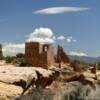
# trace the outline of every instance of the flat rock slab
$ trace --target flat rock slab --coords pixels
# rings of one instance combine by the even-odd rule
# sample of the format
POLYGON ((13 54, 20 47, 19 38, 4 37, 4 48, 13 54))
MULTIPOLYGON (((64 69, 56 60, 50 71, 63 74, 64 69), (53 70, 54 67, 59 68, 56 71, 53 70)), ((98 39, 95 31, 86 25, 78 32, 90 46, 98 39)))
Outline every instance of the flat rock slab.
POLYGON ((97 76, 95 74, 88 72, 84 72, 82 73, 84 77, 89 78, 95 78, 97 76))
POLYGON ((0 100, 15 100, 12 98, 19 96, 20 96, 21 92, 22 94, 23 89, 21 87, 13 85, 0 82, 0 100))
POLYGON ((16 82, 20 80, 24 80, 27 81, 27 79, 30 74, 34 74, 34 78, 36 76, 35 73, 36 72, 31 69, 33 68, 23 67, 15 67, 5 66, 3 67, 4 66, 0 67, 0 81, 3 82, 8 83, 12 83, 16 82))
POLYGON ((13 84, 11 83, 17 82, 21 80, 27 81, 29 77, 30 79, 30 77, 33 78, 33 76, 36 80, 37 78, 36 71, 38 71, 45 77, 47 77, 51 74, 53 73, 49 70, 44 69, 39 67, 19 67, 5 66, 0 66, 0 82, 8 83, 13 84))

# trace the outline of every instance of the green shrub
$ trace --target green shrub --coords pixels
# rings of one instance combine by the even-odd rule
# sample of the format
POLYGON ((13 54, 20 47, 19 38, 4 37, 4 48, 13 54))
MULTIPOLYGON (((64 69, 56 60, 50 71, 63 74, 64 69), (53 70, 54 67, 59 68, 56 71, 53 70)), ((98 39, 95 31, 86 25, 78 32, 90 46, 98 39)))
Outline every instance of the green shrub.
POLYGON ((17 58, 17 62, 18 66, 25 66, 23 67, 28 66, 32 66, 32 64, 26 63, 24 58, 17 58))
POLYGON ((19 53, 17 54, 16 55, 17 65, 20 66, 27 66, 26 62, 25 64, 24 54, 23 53, 19 53))
POLYGON ((17 57, 13 56, 8 56, 4 58, 6 61, 6 63, 12 63, 15 59, 17 57))
POLYGON ((24 58, 17 58, 17 62, 19 66, 26 66, 26 64, 24 58))
POLYGON ((22 53, 18 53, 17 55, 16 53, 16 58, 24 58, 24 54, 22 53))

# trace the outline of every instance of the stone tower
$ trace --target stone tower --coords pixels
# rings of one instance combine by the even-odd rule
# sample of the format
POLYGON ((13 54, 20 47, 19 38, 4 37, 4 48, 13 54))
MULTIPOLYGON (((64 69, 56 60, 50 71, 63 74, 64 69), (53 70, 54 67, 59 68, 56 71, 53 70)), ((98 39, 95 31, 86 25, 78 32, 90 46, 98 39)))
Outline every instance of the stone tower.
POLYGON ((2 49, 2 45, 0 43, 0 58, 1 60, 3 56, 2 49))
POLYGON ((67 54, 64 52, 63 47, 62 47, 58 45, 57 54, 57 62, 60 63, 69 63, 70 61, 70 60, 67 54))
POLYGON ((52 66, 54 63, 54 49, 52 44, 41 44, 37 42, 28 42, 30 43, 26 43, 25 46, 25 62, 30 64, 34 66, 35 67, 42 67, 46 69, 48 69, 48 67, 52 66))

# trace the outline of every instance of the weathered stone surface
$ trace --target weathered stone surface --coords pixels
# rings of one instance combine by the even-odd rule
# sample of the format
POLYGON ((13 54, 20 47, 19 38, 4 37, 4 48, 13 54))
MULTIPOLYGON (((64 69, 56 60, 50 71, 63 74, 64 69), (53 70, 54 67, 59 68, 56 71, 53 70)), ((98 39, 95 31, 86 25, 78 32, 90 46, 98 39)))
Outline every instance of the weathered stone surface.
POLYGON ((69 57, 67 55, 64 51, 62 47, 58 45, 57 58, 57 62, 59 63, 63 62, 61 63, 69 63, 70 61, 69 57))
POLYGON ((61 79, 62 78, 63 81, 68 82, 78 81, 84 85, 88 85, 86 84, 90 85, 94 90, 96 87, 96 83, 99 84, 100 84, 99 78, 99 76, 100 78, 99 73, 97 75, 89 72, 80 72, 82 73, 76 72, 65 72, 67 73, 62 73, 61 77, 62 75, 61 79))
POLYGON ((37 42, 29 42, 31 43, 26 43, 25 46, 25 59, 26 63, 28 63, 34 66, 41 67, 47 69, 48 69, 48 67, 52 66, 54 63, 54 50, 53 45, 49 44, 41 44, 37 42))
POLYGON ((0 68, 0 81, 7 84, 11 84, 20 86, 27 91, 30 87, 31 86, 33 85, 34 86, 35 84, 36 88, 42 87, 40 88, 44 88, 52 84, 52 82, 56 80, 59 75, 59 72, 53 69, 48 70, 41 68, 37 67, 39 68, 33 67, 17 67, 3 66, 1 67, 0 68), (27 84, 27 88, 26 86, 27 84))
POLYGON ((3 56, 2 49, 2 45, 0 43, 0 58, 1 60, 3 56))
POLYGON ((13 85, 0 82, 0 100, 14 100, 15 97, 20 96, 21 92, 22 94, 23 89, 21 87, 13 85))
MULTIPOLYGON (((23 95, 31 86, 35 85, 37 89, 38 88, 39 89, 40 88, 44 89, 48 86, 49 86, 54 82, 52 81, 56 81, 60 74, 60 72, 55 70, 54 72, 54 69, 51 70, 52 74, 49 74, 49 76, 44 76, 42 72, 42 74, 38 71, 36 71, 37 75, 37 79, 35 81, 34 78, 28 83, 22 94, 23 95)), ((48 71, 49 71, 49 70, 48 69, 48 71)), ((47 73, 48 73, 48 72, 47 71, 47 73)))
POLYGON ((37 78, 34 68, 28 67, 13 67, 15 66, 11 67, 10 65, 7 66, 3 65, 5 66, 1 66, 0 69, 0 81, 3 82, 13 84, 11 83, 17 82, 21 80, 27 81, 29 76, 37 78))
POLYGON ((97 76, 97 80, 99 80, 100 82, 100 71, 97 71, 96 76, 97 76))
POLYGON ((58 83, 60 82, 57 83, 53 82, 53 84, 48 88, 43 89, 41 88, 37 89, 35 88, 34 87, 30 93, 28 92, 21 97, 20 100, 63 100, 61 99, 65 92, 70 92, 74 90, 76 86, 70 83, 62 84, 64 83, 58 83))
POLYGON ((67 73, 62 73, 61 77, 62 77, 63 80, 67 82, 76 81, 78 80, 81 74, 77 72, 65 72, 67 73))
POLYGON ((69 84, 73 82, 78 81, 78 82, 87 85, 88 83, 91 87, 95 88, 95 82, 100 83, 98 82, 100 81, 96 80, 96 76, 98 77, 97 79, 99 78, 100 72, 96 73, 96 75, 95 74, 88 72, 84 72, 78 73, 80 72, 75 72, 71 69, 64 69, 64 68, 60 69, 60 72, 63 76, 68 82, 63 82, 58 85, 57 85, 58 83, 54 82, 56 83, 53 88, 52 85, 54 84, 52 84, 59 76, 59 70, 55 68, 52 68, 48 70, 42 68, 30 67, 16 67, 12 65, 4 65, 0 66, 0 99, 1 100, 14 100, 15 98, 20 96, 23 91, 23 90, 20 84, 23 84, 23 81, 27 82, 27 85, 31 83, 29 82, 33 80, 31 79, 34 79, 33 83, 29 86, 36 85, 37 88, 32 88, 34 89, 27 88, 25 94, 23 95, 21 100, 33 100, 33 99, 34 98, 38 98, 34 100, 39 100, 39 95, 41 98, 45 98, 46 100, 61 100, 60 96, 58 99, 58 95, 62 95, 61 93, 66 90, 69 91, 68 89, 71 89, 73 87, 76 87, 75 85, 72 85, 72 87, 69 86, 66 86, 66 84, 69 84), (45 88, 45 87, 49 86, 49 89, 45 88), (29 90, 32 90, 32 94, 30 93, 31 91, 29 90), (65 70, 67 71, 64 72, 64 70, 65 70), (18 85, 20 86, 15 86, 18 85), (61 70, 63 69, 63 71, 61 70), (38 75, 37 73, 38 71, 38 75), (46 99, 47 97, 48 99, 46 99), (62 71, 62 74, 61 72, 62 71), (53 96, 50 96, 51 95, 53 96))
POLYGON ((3 82, 7 83, 11 83, 11 84, 15 82, 19 82, 21 80, 27 81, 29 78, 35 78, 35 80, 38 78, 36 72, 37 71, 41 74, 42 74, 43 77, 50 77, 50 75, 52 75, 54 71, 50 70, 48 70, 38 67, 39 68, 35 67, 17 67, 13 66, 13 68, 11 64, 11 66, 9 65, 4 66, 6 65, 0 67, 0 81, 3 82))
POLYGON ((92 73, 88 72, 83 72, 82 75, 87 78, 91 78, 95 79, 96 77, 96 75, 92 73))

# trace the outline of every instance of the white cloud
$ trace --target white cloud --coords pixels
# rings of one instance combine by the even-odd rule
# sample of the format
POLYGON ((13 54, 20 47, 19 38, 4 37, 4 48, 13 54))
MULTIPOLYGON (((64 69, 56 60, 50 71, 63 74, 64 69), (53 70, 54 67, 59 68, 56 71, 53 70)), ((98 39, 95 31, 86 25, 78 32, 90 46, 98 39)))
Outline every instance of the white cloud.
POLYGON ((76 42, 76 40, 74 40, 72 36, 68 37, 66 37, 62 35, 60 36, 58 36, 57 39, 58 40, 65 42, 65 41, 69 43, 74 42, 76 42))
POLYGON ((67 38, 65 36, 61 35, 62 36, 58 36, 57 39, 60 40, 65 40, 67 38))
POLYGON ((41 14, 56 14, 63 13, 76 12, 85 11, 90 9, 91 8, 78 7, 53 7, 49 8, 46 8, 35 11, 32 13, 41 14))
MULTIPOLYGON (((48 43, 53 43, 58 40, 61 42, 65 43, 65 41, 69 43, 72 42, 76 41, 74 40, 73 39, 70 35, 70 37, 66 37, 62 35, 58 36, 59 37, 54 36, 54 35, 53 31, 49 28, 45 28, 41 27, 42 28, 36 28, 33 32, 28 35, 27 35, 26 39, 27 37, 26 41, 29 42, 33 42, 48 43)), ((3 54, 6 55, 16 55, 18 53, 24 53, 25 52, 24 48, 25 50, 25 43, 17 44, 11 43, 7 43, 9 44, 4 44, 3 47, 3 54)))
POLYGON ((77 42, 77 40, 73 40, 73 42, 77 42))
MULTIPOLYGON (((40 27, 42 28, 38 28, 34 30, 31 34, 28 34, 30 35, 26 37, 29 39, 25 40, 29 42, 33 42, 48 43, 54 43, 54 42, 56 38, 54 35, 53 31, 51 29, 47 28, 46 28, 40 27)), ((24 53, 25 51, 25 43, 17 44, 11 43, 7 43, 9 44, 4 44, 3 47, 3 52, 4 56, 11 55, 16 55, 18 53, 24 53)))
POLYGON ((56 40, 56 36, 53 36, 53 39, 56 40))
POLYGON ((88 56, 86 53, 82 52, 71 52, 68 54, 72 55, 81 56, 88 56))
POLYGON ((25 49, 24 51, 25 47, 25 46, 24 42, 23 44, 14 44, 11 43, 3 45, 3 52, 4 56, 12 55, 16 55, 18 53, 24 53, 25 49))
POLYGON ((66 42, 69 42, 70 44, 71 40, 70 38, 65 39, 68 41, 66 42))
POLYGON ((34 42, 47 43, 54 43, 55 37, 53 32, 50 28, 46 28, 40 27, 42 28, 38 28, 33 31, 29 36, 27 40, 29 42, 34 42))
POLYGON ((70 37, 66 38, 66 40, 69 44, 71 42, 76 42, 76 39, 75 41, 71 35, 70 37))

